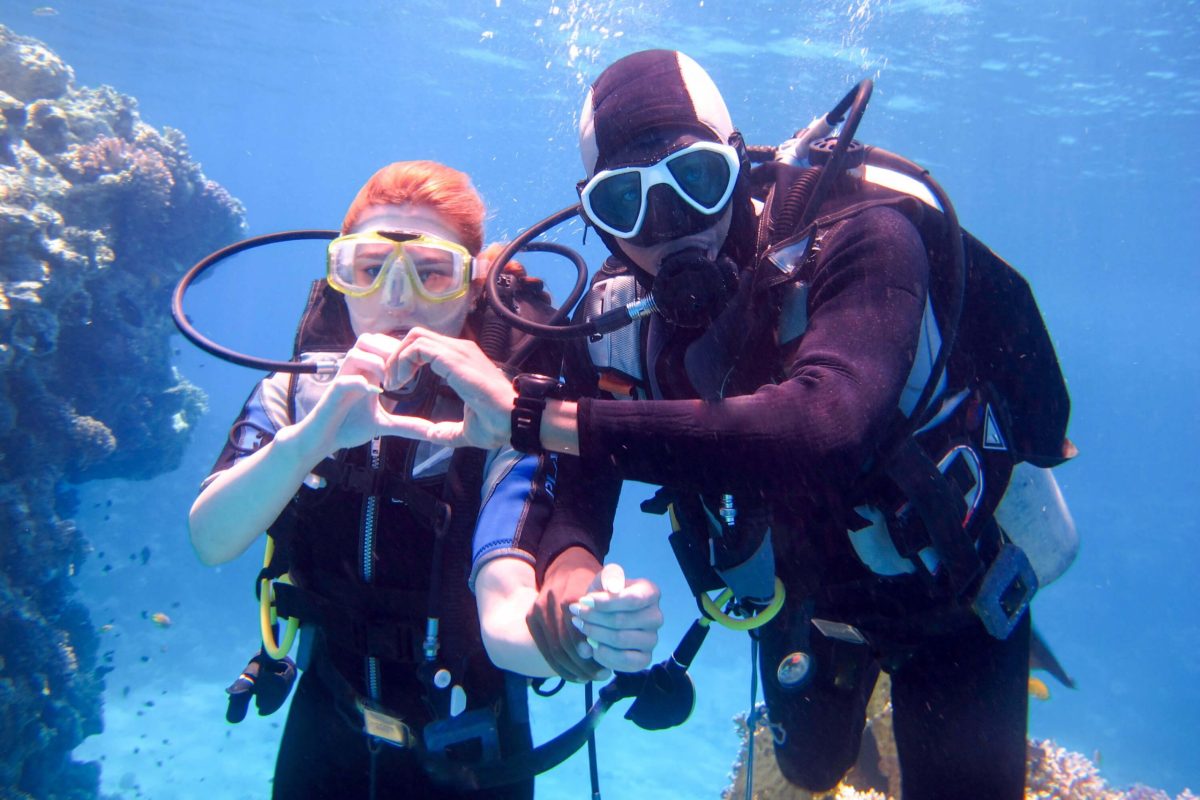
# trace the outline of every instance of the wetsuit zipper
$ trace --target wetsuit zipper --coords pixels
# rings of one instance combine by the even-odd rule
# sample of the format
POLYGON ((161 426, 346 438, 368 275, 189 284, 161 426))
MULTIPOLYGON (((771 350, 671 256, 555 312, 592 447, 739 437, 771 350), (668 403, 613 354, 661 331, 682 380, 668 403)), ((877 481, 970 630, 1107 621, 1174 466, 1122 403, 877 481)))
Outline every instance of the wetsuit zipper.
MULTIPOLYGON (((363 514, 361 538, 361 577, 364 583, 369 585, 373 582, 374 572, 373 558, 379 511, 379 498, 377 490, 373 488, 371 493, 367 498, 363 514)), ((368 695, 374 701, 380 700, 378 666, 378 659, 368 655, 366 662, 368 695)), ((377 437, 370 442, 370 463, 371 483, 374 488, 382 462, 382 439, 377 437)))

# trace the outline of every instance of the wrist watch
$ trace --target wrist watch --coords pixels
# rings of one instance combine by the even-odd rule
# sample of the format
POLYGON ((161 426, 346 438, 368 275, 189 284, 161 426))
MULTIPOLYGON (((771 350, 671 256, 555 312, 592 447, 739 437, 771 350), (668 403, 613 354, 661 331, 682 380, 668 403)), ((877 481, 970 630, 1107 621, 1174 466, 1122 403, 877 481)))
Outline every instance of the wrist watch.
POLYGON ((555 398, 559 395, 560 385, 557 379, 549 376, 531 373, 521 373, 514 378, 512 386, 517 393, 511 414, 511 445, 520 452, 537 454, 545 451, 541 443, 540 430, 543 413, 547 399, 555 398))

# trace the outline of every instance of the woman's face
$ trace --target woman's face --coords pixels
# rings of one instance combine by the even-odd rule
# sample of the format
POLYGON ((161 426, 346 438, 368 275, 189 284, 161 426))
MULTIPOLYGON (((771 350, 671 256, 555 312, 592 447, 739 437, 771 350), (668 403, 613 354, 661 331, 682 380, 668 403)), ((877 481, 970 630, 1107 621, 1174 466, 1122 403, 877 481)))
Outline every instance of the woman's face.
MULTIPOLYGON (((461 297, 436 303, 425 299, 404 283, 405 277, 397 275, 391 282, 372 294, 362 297, 344 297, 355 335, 367 333, 382 333, 399 337, 416 326, 451 336, 461 335, 473 297, 473 290, 461 297)), ((383 231, 403 231, 419 233, 462 244, 455 230, 443 216, 426 206, 402 205, 371 205, 366 207, 349 233, 359 233, 383 231)))

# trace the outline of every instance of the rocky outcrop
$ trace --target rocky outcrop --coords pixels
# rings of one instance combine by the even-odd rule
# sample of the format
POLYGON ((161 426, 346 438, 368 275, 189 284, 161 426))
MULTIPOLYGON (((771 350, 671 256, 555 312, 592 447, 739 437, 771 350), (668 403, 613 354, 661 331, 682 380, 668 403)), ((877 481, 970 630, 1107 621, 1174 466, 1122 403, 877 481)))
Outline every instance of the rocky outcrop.
POLYGON ((73 599, 71 576, 88 551, 85 537, 72 521, 76 503, 70 484, 101 477, 147 478, 177 466, 192 422, 204 410, 204 396, 171 367, 169 301, 172 286, 186 267, 206 253, 239 237, 244 227, 242 206, 192 161, 182 132, 155 129, 140 120, 135 100, 107 87, 77 87, 72 69, 43 45, 0 28, 0 567, 0 797, 84 798, 97 796, 99 766, 72 762, 70 753, 85 737, 102 729, 101 705, 104 665, 99 663, 97 636, 86 609, 73 599))

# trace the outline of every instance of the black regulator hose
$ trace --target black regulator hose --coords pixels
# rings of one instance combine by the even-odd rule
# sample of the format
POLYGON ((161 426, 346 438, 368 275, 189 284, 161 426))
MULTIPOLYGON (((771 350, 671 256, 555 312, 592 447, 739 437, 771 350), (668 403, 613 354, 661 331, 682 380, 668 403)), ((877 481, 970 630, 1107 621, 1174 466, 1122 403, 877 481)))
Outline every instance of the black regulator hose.
MULTIPOLYGON (((271 360, 246 355, 220 345, 200 333, 192 324, 183 307, 183 299, 193 283, 202 275, 226 259, 251 249, 287 241, 333 240, 342 234, 337 230, 303 229, 273 233, 247 238, 211 253, 192 266, 178 282, 172 295, 171 310, 173 321, 184 337, 206 352, 228 362, 263 371, 301 374, 336 371, 337 363, 333 360, 308 362, 271 360)), ((547 252, 567 258, 576 267, 578 275, 574 288, 563 304, 546 322, 551 330, 558 330, 557 324, 566 319, 586 289, 588 274, 586 262, 580 254, 568 246, 551 242, 529 242, 530 236, 507 246, 495 264, 502 269, 518 251, 532 251, 547 252)), ((494 310, 515 327, 529 333, 525 326, 531 325, 515 315, 499 298, 496 276, 500 274, 495 266, 488 273, 489 284, 488 299, 494 310)), ((499 345, 497 353, 507 348, 507 330, 501 330, 502 326, 494 326, 486 332, 487 343, 499 345)), ((518 365, 536 347, 537 341, 528 341, 519 346, 508 359, 509 365, 518 365)), ((559 212, 553 225, 570 217, 559 212)), ((577 206, 567 211, 577 212, 577 206)))
POLYGON ((192 325, 183 309, 183 298, 193 282, 209 269, 225 259, 250 249, 286 241, 309 240, 332 240, 340 235, 340 231, 307 229, 267 234, 249 238, 215 251, 199 261, 181 278, 173 292, 171 306, 172 317, 177 327, 186 338, 201 349, 221 359, 238 365, 271 372, 316 373, 328 366, 317 362, 278 361, 247 356, 217 344, 204 336, 192 325))
POLYGON ((843 173, 845 154, 853 139, 873 91, 873 81, 868 78, 858 83, 825 117, 826 123, 834 127, 845 118, 845 123, 837 137, 835 147, 829 159, 821 169, 820 175, 800 218, 798 227, 807 226, 816 214, 837 177, 843 173))
POLYGON ((578 277, 574 288, 553 319, 545 323, 539 323, 521 318, 505 305, 500 295, 497 279, 509 262, 523 249, 540 249, 552 243, 533 243, 534 238, 582 213, 581 205, 577 204, 558 211, 535 224, 512 240, 491 264, 486 283, 487 300, 495 312, 517 329, 534 336, 551 339, 566 340, 617 329, 628 323, 630 316, 623 307, 586 322, 563 325, 554 323, 567 317, 586 289, 588 278, 588 269, 585 261, 575 252, 578 277))
POLYGON ((775 160, 777 154, 778 148, 774 146, 766 145, 747 145, 746 148, 748 158, 752 164, 761 164, 775 160))

